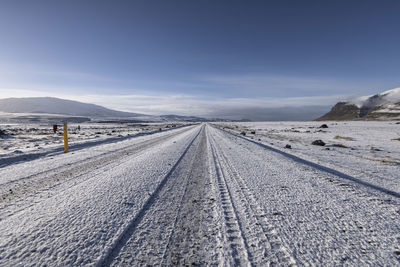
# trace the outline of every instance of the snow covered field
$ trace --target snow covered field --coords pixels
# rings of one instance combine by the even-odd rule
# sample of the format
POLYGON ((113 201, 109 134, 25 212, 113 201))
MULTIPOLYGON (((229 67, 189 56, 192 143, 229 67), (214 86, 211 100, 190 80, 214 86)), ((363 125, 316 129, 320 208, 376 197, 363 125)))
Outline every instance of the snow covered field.
POLYGON ((3 153, 0 172, 0 266, 104 266, 181 265, 266 266, 270 264, 335 266, 340 265, 398 265, 400 260, 400 187, 399 183, 400 157, 400 125, 393 122, 328 122, 328 128, 319 128, 321 122, 296 122, 264 123, 231 123, 194 125, 163 131, 84 146, 67 154, 46 147, 50 152, 34 157, 29 157, 33 150, 23 150, 25 159, 10 161, 11 154, 3 153), (324 140, 325 146, 310 145, 316 139, 324 140), (291 149, 283 148, 290 143, 291 149))
POLYGON ((234 123, 222 123, 222 128, 239 133, 246 132, 246 137, 261 143, 311 161, 360 178, 366 181, 400 192, 399 172, 400 168, 400 123, 395 121, 378 122, 374 121, 348 121, 346 122, 256 122, 234 123), (322 140, 326 146, 316 146, 311 143, 316 140, 322 140), (324 123, 329 128, 320 128, 324 123), (290 149, 285 148, 286 144, 291 145, 290 149))
MULTIPOLYGON (((63 133, 62 124, 58 123, 58 130, 54 134, 52 123, 48 122, 42 123, 35 123, 31 122, 25 123, 8 123, 0 122, 0 129, 4 134, 0 136, 0 158, 3 162, 8 164, 15 159, 22 159, 42 156, 50 153, 63 151, 63 133)), ((188 124, 190 123, 99 123, 86 122, 82 123, 68 123, 68 136, 69 144, 72 150, 100 144, 107 142, 114 142, 140 135, 148 134, 162 130, 166 130, 188 124)))

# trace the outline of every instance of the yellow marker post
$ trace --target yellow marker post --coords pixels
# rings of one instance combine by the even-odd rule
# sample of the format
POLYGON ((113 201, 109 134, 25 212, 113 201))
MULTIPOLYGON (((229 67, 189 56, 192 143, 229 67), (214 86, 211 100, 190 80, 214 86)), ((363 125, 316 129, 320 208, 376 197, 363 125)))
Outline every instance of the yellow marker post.
POLYGON ((67 129, 67 125, 64 121, 63 125, 64 137, 64 152, 67 153, 68 153, 68 138, 67 129))

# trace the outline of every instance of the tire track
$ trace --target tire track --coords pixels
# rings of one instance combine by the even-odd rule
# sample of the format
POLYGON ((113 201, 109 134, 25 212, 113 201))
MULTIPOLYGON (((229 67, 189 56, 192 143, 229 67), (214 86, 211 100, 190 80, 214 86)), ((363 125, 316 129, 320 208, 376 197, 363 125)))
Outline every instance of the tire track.
POLYGON ((217 178, 220 191, 221 202, 225 220, 227 239, 228 242, 242 238, 243 242, 240 242, 244 245, 239 249, 242 254, 240 257, 235 243, 231 245, 232 253, 230 256, 234 259, 227 264, 261 266, 277 264, 283 264, 289 266, 295 266, 294 258, 289 254, 277 232, 272 225, 268 224, 265 218, 264 213, 247 187, 244 182, 222 151, 218 146, 214 138, 210 136, 213 144, 212 147, 214 160, 218 175, 217 178), (244 250, 246 255, 243 255, 244 250))
MULTIPOLYGON (((128 223, 105 253, 96 264, 96 266, 105 266, 141 264, 156 264, 161 262, 165 248, 159 250, 160 246, 154 247, 158 243, 169 239, 172 230, 171 226, 167 227, 160 227, 159 230, 161 230, 156 237, 155 243, 150 243, 149 250, 143 250, 137 255, 134 250, 136 247, 142 249, 145 242, 149 241, 146 235, 151 234, 146 227, 152 223, 152 219, 157 219, 157 222, 161 222, 173 216, 178 216, 173 214, 177 208, 179 212, 179 200, 182 193, 174 191, 178 187, 174 186, 176 182, 183 183, 180 179, 180 169, 187 169, 187 165, 182 163, 188 159, 187 154, 192 149, 194 143, 204 129, 203 125, 194 137, 190 142, 180 157, 152 194, 151 194, 135 217, 128 223), (156 205, 163 202, 161 199, 167 197, 167 202, 175 207, 170 209, 159 217, 160 208, 156 205), (133 243, 133 247, 129 243, 132 239, 137 238, 133 243), (120 255, 121 252, 127 253, 127 255, 120 255), (125 260, 134 261, 129 263, 125 260)), ((161 209, 165 208, 165 202, 161 209)))
POLYGON ((236 208, 233 203, 232 196, 228 186, 220 163, 215 154, 215 150, 213 148, 212 152, 217 175, 217 182, 221 207, 224 219, 223 234, 224 250, 222 259, 224 264, 239 266, 245 266, 250 265, 250 259, 249 246, 243 233, 243 229, 240 223, 239 216, 236 208))
POLYGON ((216 196, 217 191, 214 185, 212 176, 210 170, 210 155, 209 144, 206 133, 207 129, 202 132, 199 146, 197 150, 187 183, 187 185, 180 209, 173 232, 166 248, 163 261, 161 266, 187 266, 191 265, 200 266, 216 266, 219 264, 220 250, 218 243, 218 238, 220 231, 220 225, 218 219, 216 196))

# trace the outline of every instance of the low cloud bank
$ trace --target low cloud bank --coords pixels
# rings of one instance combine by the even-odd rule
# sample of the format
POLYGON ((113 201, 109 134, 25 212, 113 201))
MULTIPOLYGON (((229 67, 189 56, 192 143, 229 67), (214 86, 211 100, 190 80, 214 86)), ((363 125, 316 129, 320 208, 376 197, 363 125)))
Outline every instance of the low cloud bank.
POLYGON ((119 110, 156 115, 167 114, 172 114, 194 116, 199 116, 207 118, 217 118, 237 120, 246 119, 246 120, 261 121, 266 120, 270 121, 285 120, 312 120, 321 116, 330 110, 331 106, 335 104, 343 96, 314 97, 267 99, 241 98, 213 99, 207 99, 199 97, 181 95, 167 96, 119 96, 114 102, 110 99, 103 101, 103 97, 96 99, 88 96, 87 101, 91 100, 98 104, 119 110))
POLYGON ((330 110, 330 106, 305 106, 301 107, 292 107, 270 108, 246 108, 244 109, 240 108, 216 112, 214 117, 236 120, 241 119, 255 121, 304 121, 313 120, 321 116, 330 110))
POLYGON ((11 94, 4 94, 5 90, 1 91, 0 98, 11 97, 29 97, 48 96, 79 101, 101 105, 105 107, 122 111, 154 115, 171 114, 193 116, 199 116, 207 118, 219 118, 237 120, 243 119, 256 121, 299 120, 312 120, 325 114, 330 108, 334 104, 339 100, 346 97, 342 95, 305 97, 283 98, 209 98, 201 96, 185 95, 72 95, 56 94, 48 92, 39 92, 22 90, 17 92, 13 89, 11 94))

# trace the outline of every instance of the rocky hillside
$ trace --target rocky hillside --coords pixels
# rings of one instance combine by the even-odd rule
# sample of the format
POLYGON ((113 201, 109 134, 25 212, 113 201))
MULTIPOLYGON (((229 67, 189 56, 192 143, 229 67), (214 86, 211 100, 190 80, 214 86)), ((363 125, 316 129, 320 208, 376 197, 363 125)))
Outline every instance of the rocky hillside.
POLYGON ((400 120, 400 88, 397 88, 378 94, 370 96, 364 96, 345 102, 339 102, 325 115, 316 120, 388 120, 400 120))

